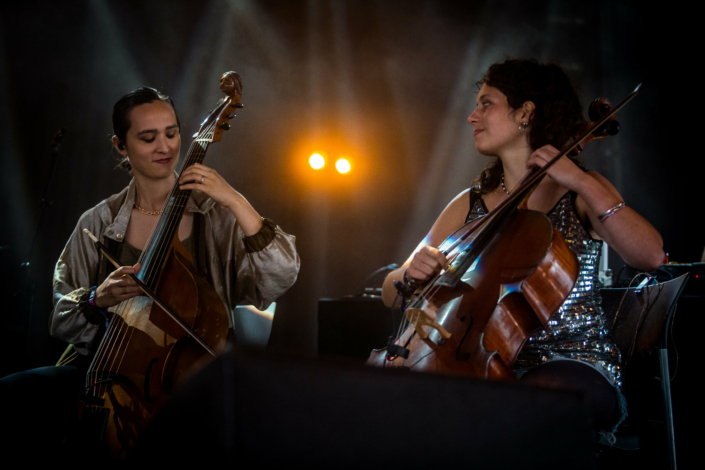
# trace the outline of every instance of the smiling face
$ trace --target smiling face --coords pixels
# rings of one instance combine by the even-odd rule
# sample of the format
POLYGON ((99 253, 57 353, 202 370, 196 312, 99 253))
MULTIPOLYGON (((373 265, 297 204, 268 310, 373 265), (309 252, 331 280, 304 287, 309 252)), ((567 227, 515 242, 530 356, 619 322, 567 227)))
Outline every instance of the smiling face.
POLYGON ((155 101, 135 106, 129 113, 130 127, 126 134, 125 145, 122 150, 115 146, 121 154, 129 157, 129 161, 134 175, 153 179, 161 179, 171 177, 178 161, 180 146, 180 136, 176 116, 172 107, 169 103, 162 101, 155 101))
POLYGON ((519 129, 522 123, 528 121, 528 117, 525 117, 522 109, 515 110, 509 106, 506 96, 498 89, 484 84, 478 92, 476 110, 469 116, 468 121, 474 128, 474 134, 477 149, 481 154, 489 156, 499 156, 506 151, 528 146, 527 134, 522 134, 519 129))

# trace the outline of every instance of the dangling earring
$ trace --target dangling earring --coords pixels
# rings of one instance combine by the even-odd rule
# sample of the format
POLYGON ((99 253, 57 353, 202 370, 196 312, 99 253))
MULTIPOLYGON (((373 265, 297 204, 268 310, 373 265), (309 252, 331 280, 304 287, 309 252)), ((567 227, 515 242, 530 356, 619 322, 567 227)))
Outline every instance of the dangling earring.
POLYGON ((528 124, 528 122, 523 122, 521 126, 519 128, 521 135, 524 135, 525 133, 526 128, 528 124))

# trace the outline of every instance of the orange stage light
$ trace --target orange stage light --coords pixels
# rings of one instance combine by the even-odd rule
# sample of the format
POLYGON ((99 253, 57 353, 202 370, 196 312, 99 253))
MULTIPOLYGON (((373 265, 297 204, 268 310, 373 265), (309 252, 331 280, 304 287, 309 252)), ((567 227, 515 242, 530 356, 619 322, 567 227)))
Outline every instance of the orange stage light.
POLYGON ((309 161, 310 166, 317 171, 325 166, 325 158, 321 155, 317 153, 315 153, 310 156, 309 161))
POLYGON ((347 173, 351 170, 351 166, 350 162, 346 159, 345 158, 341 158, 337 160, 335 165, 338 172, 342 174, 346 174, 347 173))

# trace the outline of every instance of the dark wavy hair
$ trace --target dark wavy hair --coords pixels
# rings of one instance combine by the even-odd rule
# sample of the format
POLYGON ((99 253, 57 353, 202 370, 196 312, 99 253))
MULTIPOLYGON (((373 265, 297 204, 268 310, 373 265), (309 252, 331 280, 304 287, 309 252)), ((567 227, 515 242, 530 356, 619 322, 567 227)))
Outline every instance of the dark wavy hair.
MULTIPOLYGON (((121 150, 125 147, 126 135, 131 126, 130 114, 133 108, 139 105, 144 104, 151 103, 155 101, 163 101, 169 103, 174 111, 176 118, 179 131, 181 129, 179 117, 174 105, 172 98, 150 87, 140 87, 124 95, 115 103, 112 115, 113 131, 118 140, 118 146, 121 150)), ((123 169, 131 173, 131 166, 128 158, 118 154, 118 163, 116 167, 123 169)))
MULTIPOLYGON (((477 84, 479 89, 485 84, 498 89, 506 96, 510 107, 516 110, 529 100, 535 104, 535 110, 527 127, 529 144, 534 150, 549 144, 560 149, 568 142, 585 122, 582 106, 571 81, 561 67, 552 63, 543 64, 534 59, 508 59, 501 63, 493 64, 477 84)), ((500 183, 504 168, 499 158, 495 157, 473 182, 473 185, 480 185, 479 193, 484 194, 496 188, 500 183)))

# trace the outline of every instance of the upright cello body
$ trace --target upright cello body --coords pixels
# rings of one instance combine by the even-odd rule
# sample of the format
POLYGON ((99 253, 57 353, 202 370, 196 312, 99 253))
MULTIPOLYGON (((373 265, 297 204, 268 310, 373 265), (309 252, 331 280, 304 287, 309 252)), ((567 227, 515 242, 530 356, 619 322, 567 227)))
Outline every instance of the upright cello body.
MULTIPOLYGON (((157 302, 146 296, 134 297, 110 309, 108 326, 87 373, 81 420, 84 428, 96 438, 100 436, 114 458, 125 458, 154 414, 163 404, 177 385, 225 346, 229 323, 228 315, 222 299, 204 277, 199 274, 191 255, 178 238, 178 227, 191 192, 179 190, 178 176, 166 204, 140 259, 142 267, 136 278, 156 296, 157 302)), ((220 139, 240 101, 240 94, 238 90, 218 104, 201 126, 184 160, 180 173, 189 166, 203 161, 208 145, 220 139)))
POLYGON ((530 170, 511 193, 486 216, 464 225, 437 248, 449 259, 447 266, 414 293, 404 313, 408 326, 383 349, 372 351, 367 363, 376 366, 406 367, 414 370, 501 379, 514 379, 512 368, 522 347, 534 331, 547 327, 549 319, 567 299, 578 277, 579 262, 545 214, 527 209, 527 201, 550 167, 565 155, 576 155, 588 141, 616 134, 620 128, 613 115, 639 93, 639 86, 614 108, 605 98, 595 99, 590 107, 591 122, 585 125, 565 149, 543 167, 530 170))
MULTIPOLYGON (((407 329, 397 342, 409 349, 409 357, 388 357, 387 351, 373 352, 368 363, 380 366, 403 366, 423 371, 464 375, 487 378, 512 378, 511 368, 519 351, 532 331, 547 325, 548 320, 570 294, 578 275, 578 260, 544 214, 529 210, 516 210, 502 225, 455 283, 438 281, 421 300, 411 304, 404 313, 415 327, 407 329)), ((470 236, 465 244, 459 244, 448 253, 449 267, 441 276, 452 269, 453 263, 460 260, 460 255, 475 243, 478 232, 470 236)), ((469 231, 473 231, 483 220, 479 219, 462 227, 438 248, 444 250, 469 231)))

